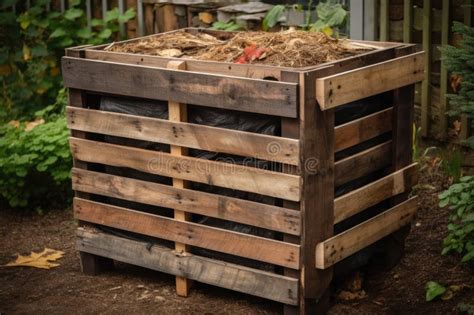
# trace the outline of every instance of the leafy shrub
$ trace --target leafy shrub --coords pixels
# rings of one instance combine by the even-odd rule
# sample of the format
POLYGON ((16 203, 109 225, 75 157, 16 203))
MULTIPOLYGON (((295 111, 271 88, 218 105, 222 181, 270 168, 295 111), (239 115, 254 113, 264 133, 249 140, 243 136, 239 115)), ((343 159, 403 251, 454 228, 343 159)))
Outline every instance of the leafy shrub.
POLYGON ((444 247, 442 253, 446 254, 450 252, 456 252, 463 255, 462 262, 471 261, 474 257, 474 176, 465 176, 460 178, 459 182, 452 185, 445 191, 439 195, 439 206, 442 207, 448 206, 451 211, 448 227, 448 235, 443 242, 444 247))

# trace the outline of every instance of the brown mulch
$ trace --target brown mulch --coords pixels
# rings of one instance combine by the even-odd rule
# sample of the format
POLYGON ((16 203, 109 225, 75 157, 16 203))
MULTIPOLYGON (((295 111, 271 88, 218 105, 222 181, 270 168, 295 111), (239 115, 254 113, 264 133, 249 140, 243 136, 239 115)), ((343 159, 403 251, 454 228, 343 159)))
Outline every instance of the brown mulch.
POLYGON ((122 43, 114 43, 106 47, 105 51, 133 53, 171 57, 179 57, 213 61, 261 64, 290 67, 299 67, 312 66, 348 57, 374 49, 366 46, 356 46, 345 40, 334 39, 321 32, 287 31, 274 33, 264 32, 242 32, 225 39, 221 39, 205 33, 192 34, 182 31, 150 37, 137 41, 122 43), (244 60, 246 56, 250 58, 244 60))
MULTIPOLYGON (((132 312, 138 314, 281 314, 280 304, 219 288, 196 283, 188 298, 180 298, 174 294, 174 276, 124 264, 117 264, 116 270, 94 277, 81 275, 78 256, 74 248, 74 230, 76 226, 70 210, 51 212, 42 216, 34 214, 22 214, 11 211, 0 211, 0 264, 4 264, 13 259, 16 253, 27 254, 32 250, 40 251, 45 247, 61 250, 67 254, 59 260, 60 266, 50 270, 26 268, 0 268, 0 313, 11 314, 37 313, 42 314, 83 314, 132 312)), ((437 195, 449 182, 435 169, 425 167, 418 190, 421 200, 421 207, 406 243, 406 253, 400 264, 390 271, 371 269, 362 271, 363 288, 368 296, 360 300, 344 301, 334 300, 330 314, 440 314, 455 313, 458 302, 474 303, 474 289, 466 288, 449 300, 425 302, 425 283, 431 279, 445 285, 457 284, 474 287, 473 271, 467 264, 460 264, 458 256, 441 256, 442 240, 446 233, 448 211, 437 207, 437 195)))

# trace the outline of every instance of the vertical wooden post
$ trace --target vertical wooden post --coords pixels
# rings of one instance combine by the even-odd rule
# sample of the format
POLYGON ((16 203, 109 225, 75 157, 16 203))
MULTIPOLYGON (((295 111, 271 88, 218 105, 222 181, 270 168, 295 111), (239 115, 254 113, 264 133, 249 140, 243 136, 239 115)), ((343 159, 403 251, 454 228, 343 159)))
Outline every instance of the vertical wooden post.
POLYGON ((389 27, 390 23, 389 16, 389 0, 380 0, 380 33, 379 37, 380 41, 388 41, 389 39, 389 27))
MULTIPOLYGON (((170 121, 184 122, 187 121, 187 105, 170 100, 168 103, 168 113, 170 121)), ((191 284, 191 280, 176 275, 176 291, 179 296, 188 296, 191 284)), ((181 70, 186 70, 186 63, 183 61, 170 61, 166 67, 170 69, 181 70)), ((170 150, 171 155, 180 156, 187 155, 187 149, 179 146, 171 145, 170 150)), ((181 221, 186 221, 190 219, 190 215, 188 213, 178 210, 174 210, 174 219, 181 221)), ((175 250, 179 255, 183 255, 189 252, 189 248, 185 244, 175 243, 175 250)), ((173 178, 173 187, 182 188, 186 188, 187 184, 184 180, 175 178, 173 178)))
POLYGON ((316 101, 316 78, 325 74, 326 69, 319 71, 300 73, 300 151, 302 190, 300 208, 302 220, 301 253, 300 301, 299 305, 301 314, 319 314, 327 311, 328 306, 329 288, 333 273, 332 269, 320 270, 315 268, 315 248, 318 243, 325 240, 333 235, 334 209, 334 110, 321 111, 316 101))
MULTIPOLYGON (((96 275, 102 271, 113 269, 114 265, 113 260, 88 253, 80 252, 81 269, 83 273, 90 275, 96 275)), ((75 89, 68 89, 68 95, 69 97, 68 102, 69 106, 76 107, 80 107, 84 108, 87 107, 86 98, 86 94, 84 91, 75 89)), ((66 49, 66 56, 80 58, 84 58, 86 53, 82 49, 84 46, 66 49)), ((73 166, 77 168, 90 169, 90 167, 88 163, 74 159, 73 162, 73 166)), ((71 136, 78 138, 87 139, 87 134, 82 131, 71 130, 71 136)), ((91 199, 90 194, 82 192, 75 192, 75 196, 85 199, 91 199)), ((85 46, 91 46, 90 44, 85 46)))
MULTIPOLYGON (((440 135, 441 139, 445 139, 447 137, 448 127, 448 121, 446 112, 448 108, 446 95, 448 87, 448 72, 443 57, 441 60, 440 87, 440 127, 441 133, 440 135)), ((442 5, 442 15, 441 38, 441 45, 444 47, 449 44, 450 24, 450 0, 443 0, 442 5)))
MULTIPOLYGON (((461 125, 460 140, 465 140, 470 137, 471 131, 471 121, 466 115, 462 115, 461 118, 461 125)), ((472 26, 472 0, 464 0, 464 24, 469 25, 467 26, 472 26)))
POLYGON ((404 0, 404 10, 403 31, 403 41, 406 43, 411 43, 412 41, 413 19, 413 0, 404 0))
POLYGON ((431 4, 431 0, 423 0, 423 32, 422 39, 423 49, 425 52, 425 78, 422 83, 421 96, 421 135, 426 138, 429 134, 429 119, 430 113, 431 89, 430 81, 431 71, 431 4))

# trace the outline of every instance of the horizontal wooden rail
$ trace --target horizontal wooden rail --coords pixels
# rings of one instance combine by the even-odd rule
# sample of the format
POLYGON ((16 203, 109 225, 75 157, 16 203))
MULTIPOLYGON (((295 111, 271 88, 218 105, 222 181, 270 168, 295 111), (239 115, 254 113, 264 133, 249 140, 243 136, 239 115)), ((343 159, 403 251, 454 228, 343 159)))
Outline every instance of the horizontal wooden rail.
POLYGON ((149 173, 233 189, 256 193, 299 202, 300 196, 300 176, 276 172, 229 163, 201 159, 192 157, 176 156, 166 153, 94 141, 75 138, 71 138, 70 142, 73 158, 83 161, 121 167, 126 167, 149 173))
POLYGON ((184 221, 179 221, 169 218, 96 202, 78 198, 74 198, 74 214, 76 219, 141 234, 198 247, 265 262, 294 269, 299 269, 299 258, 300 246, 284 242, 232 231, 184 221))
POLYGON ((368 175, 375 171, 379 170, 390 165, 391 161, 391 157, 392 141, 388 141, 338 161, 335 164, 335 185, 339 186, 358 178, 368 175))
POLYGON ((326 269, 347 257, 368 246, 406 225, 411 222, 416 212, 418 199, 416 196, 374 217, 319 244, 316 247, 316 268, 321 269, 326 269))
POLYGON ((337 152, 371 139, 388 132, 392 130, 392 108, 386 109, 361 118, 357 119, 336 127, 335 130, 335 151, 337 152))
POLYGON ((416 53, 382 62, 372 65, 325 77, 316 80, 316 98, 322 110, 329 109, 374 95, 395 89, 424 80, 424 52, 416 53))
POLYGON ((298 287, 298 280, 296 279, 260 270, 212 259, 189 254, 182 256, 177 255, 173 250, 156 244, 149 248, 149 243, 132 240, 96 231, 91 231, 80 228, 77 231, 77 250, 127 263, 194 280, 204 283, 256 296, 291 305, 297 305, 298 287))
POLYGON ((418 176, 418 164, 415 163, 391 174, 369 184, 336 198, 334 202, 334 224, 338 223, 360 212, 385 200, 392 197, 407 191, 417 182, 418 176))
POLYGON ((214 152, 219 152, 274 161, 292 165, 298 165, 299 159, 299 144, 298 140, 240 131, 182 122, 173 122, 168 120, 95 110, 67 107, 67 114, 68 125, 70 129, 128 138, 175 145, 214 152))
POLYGON ((96 92, 169 101, 198 105, 293 118, 297 117, 297 83, 290 83, 201 73, 197 72, 166 69, 153 67, 67 57, 63 57, 62 66, 64 83, 66 87, 96 92))
POLYGON ((123 177, 73 168, 72 173, 72 184, 74 190, 136 202, 168 208, 177 209, 188 212, 246 224, 267 229, 295 235, 300 235, 300 211, 235 198, 187 189, 177 188, 171 186, 123 177))

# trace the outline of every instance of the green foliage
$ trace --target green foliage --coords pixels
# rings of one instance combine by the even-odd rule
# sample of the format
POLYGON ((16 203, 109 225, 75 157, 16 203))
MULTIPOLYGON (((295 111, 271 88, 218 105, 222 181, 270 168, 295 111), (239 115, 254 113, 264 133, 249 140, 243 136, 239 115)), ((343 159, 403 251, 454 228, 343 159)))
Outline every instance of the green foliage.
POLYGON ((459 303, 457 307, 458 310, 460 314, 463 314, 474 315, 474 304, 463 303, 459 303))
POLYGON ((271 28, 276 25, 283 14, 287 8, 283 5, 275 5, 272 9, 268 11, 263 20, 262 25, 262 30, 267 31, 271 28))
POLYGON ((329 1, 325 2, 321 2, 318 4, 316 9, 318 18, 316 22, 310 26, 310 31, 320 31, 325 32, 328 36, 333 36, 333 34, 338 34, 338 28, 344 26, 347 20, 347 12, 342 5, 333 1, 329 1))
MULTIPOLYGON (((448 95, 450 102, 450 109, 448 112, 449 115, 454 115, 465 114, 470 118, 474 117, 474 28, 455 21, 453 24, 453 31, 462 35, 463 39, 460 43, 460 47, 448 46, 442 49, 443 55, 443 59, 448 70, 460 76, 462 80, 458 94, 452 94, 448 95)), ((474 148, 474 137, 468 139, 467 144, 472 148, 474 148)))
POLYGON ((442 254, 446 254, 452 252, 456 252, 463 255, 462 262, 471 261, 474 257, 474 176, 466 176, 461 178, 459 182, 452 185, 445 191, 439 195, 439 206, 444 207, 448 206, 451 211, 448 227, 448 234, 443 243, 443 249, 442 254))
MULTIPOLYGON (((68 143, 69 132, 66 126, 66 120, 64 114, 64 109, 66 101, 66 94, 63 89, 58 95, 57 102, 36 113, 36 121, 28 123, 21 122, 6 124, 0 128, 0 195, 7 200, 12 207, 41 206, 39 200, 52 195, 56 192, 62 192, 66 190, 65 185, 70 186, 66 181, 70 178, 71 158, 68 143)), ((54 200, 63 201, 68 196, 62 196, 54 200)), ((52 200, 44 200, 49 202, 52 200)))
MULTIPOLYGON (((69 133, 67 129, 63 111, 66 103, 66 97, 60 73, 60 60, 66 47, 88 44, 99 44, 118 39, 119 22, 126 22, 135 16, 135 11, 129 10, 121 16, 117 8, 107 12, 105 20, 92 20, 92 28, 88 28, 86 16, 79 0, 69 0, 69 8, 62 14, 58 12, 46 12, 45 6, 49 0, 35 0, 31 8, 18 15, 10 11, 0 12, 0 191, 0 199, 5 200, 13 207, 36 207, 47 208, 54 207, 53 200, 61 202, 68 199, 69 171, 71 167, 71 159, 67 141, 69 133)), ((1 2, 2 9, 6 2, 1 2)))
POLYGON ((431 301, 437 297, 440 296, 446 292, 446 288, 438 283, 433 281, 428 281, 430 282, 427 282, 425 287, 426 291, 426 301, 431 301))
POLYGON ((219 21, 213 23, 211 29, 217 30, 230 31, 235 31, 242 30, 242 27, 234 22, 235 21, 231 21, 227 23, 226 23, 219 21))

